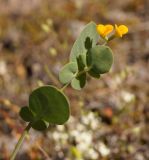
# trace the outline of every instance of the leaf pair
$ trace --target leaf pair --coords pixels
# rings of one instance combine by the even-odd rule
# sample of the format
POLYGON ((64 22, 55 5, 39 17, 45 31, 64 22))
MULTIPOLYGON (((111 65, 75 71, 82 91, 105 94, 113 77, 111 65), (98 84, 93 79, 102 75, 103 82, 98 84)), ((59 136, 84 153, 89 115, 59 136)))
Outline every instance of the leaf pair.
POLYGON ((31 123, 32 128, 36 129, 37 130, 43 130, 47 128, 49 123, 52 124, 62 124, 68 120, 69 116, 69 103, 65 95, 59 90, 55 87, 51 86, 44 86, 38 88, 31 93, 29 97, 29 107, 25 107, 21 108, 20 115, 22 118, 24 120, 31 123))
POLYGON ((84 54, 78 56, 77 61, 71 62, 70 62, 63 67, 59 74, 59 80, 64 84, 71 83, 71 86, 75 89, 79 90, 85 86, 86 80, 86 74, 85 72, 79 75, 78 73, 81 72, 83 72, 85 67, 86 67, 86 61, 85 57, 86 58, 84 54))
POLYGON ((71 83, 71 86, 75 89, 79 90, 83 88, 85 86, 86 82, 86 75, 87 73, 91 76, 95 78, 100 78, 100 74, 107 73, 110 69, 112 65, 113 61, 112 51, 109 47, 105 46, 97 46, 98 36, 98 34, 96 30, 96 24, 92 22, 90 22, 81 33, 80 35, 74 44, 71 51, 70 58, 70 62, 63 67, 59 75, 59 77, 60 81, 64 84, 71 83))
POLYGON ((91 47, 96 45, 98 39, 98 35, 96 31, 96 26, 94 22, 90 22, 84 29, 81 33, 80 35, 75 42, 72 48, 70 56, 70 62, 63 67, 59 75, 59 80, 60 78, 61 83, 65 84, 70 83, 73 88, 79 90, 81 89, 85 86, 86 82, 86 72, 82 73, 83 74, 78 74, 79 72, 83 72, 86 66, 86 54, 87 52, 91 47))
POLYGON ((109 47, 105 46, 96 46, 88 50, 87 55, 87 65, 92 69, 89 72, 90 75, 96 78, 97 77, 101 75, 99 74, 103 74, 109 72, 110 69, 113 63, 113 56, 112 51, 109 47))

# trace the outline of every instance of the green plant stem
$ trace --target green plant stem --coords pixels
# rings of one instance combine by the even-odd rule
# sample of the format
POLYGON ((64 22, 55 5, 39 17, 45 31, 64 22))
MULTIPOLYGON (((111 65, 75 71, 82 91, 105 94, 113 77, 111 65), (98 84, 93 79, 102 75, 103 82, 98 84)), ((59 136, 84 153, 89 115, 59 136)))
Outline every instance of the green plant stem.
POLYGON ((107 43, 107 41, 102 44, 104 47, 107 43))
POLYGON ((74 78, 78 77, 83 74, 87 72, 92 68, 90 67, 88 67, 83 70, 75 74, 75 76, 67 83, 59 90, 62 92, 63 92, 66 87, 67 89, 67 87, 71 82, 74 78))
POLYGON ((77 73, 76 77, 78 77, 83 74, 87 72, 92 68, 90 67, 88 67, 83 70, 77 73))
POLYGON ((63 92, 65 88, 69 85, 71 81, 69 82, 63 86, 60 90, 62 92, 63 92))
POLYGON ((20 148, 22 143, 29 131, 31 127, 31 123, 29 123, 26 128, 25 128, 23 133, 22 134, 15 147, 10 157, 10 160, 14 160, 20 148))

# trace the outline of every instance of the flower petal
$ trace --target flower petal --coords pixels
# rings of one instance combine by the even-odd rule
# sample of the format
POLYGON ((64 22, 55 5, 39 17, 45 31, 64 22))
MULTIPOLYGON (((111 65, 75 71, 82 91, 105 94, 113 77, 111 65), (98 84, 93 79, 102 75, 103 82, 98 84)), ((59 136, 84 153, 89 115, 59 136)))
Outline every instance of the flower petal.
POLYGON ((112 32, 114 27, 111 25, 105 25, 106 31, 105 30, 106 33, 105 34, 107 35, 112 32))
POLYGON ((121 33, 124 34, 128 33, 128 27, 124 25, 121 25, 118 27, 121 33))
POLYGON ((115 23, 115 33, 117 37, 121 37, 128 32, 128 27, 124 25, 117 26, 115 23))
POLYGON ((105 38, 109 33, 113 31, 113 26, 108 24, 109 25, 104 25, 100 24, 96 26, 97 31, 100 35, 101 37, 105 38))
POLYGON ((104 35, 103 34, 105 31, 105 26, 101 24, 100 24, 96 26, 97 31, 100 35, 104 35))

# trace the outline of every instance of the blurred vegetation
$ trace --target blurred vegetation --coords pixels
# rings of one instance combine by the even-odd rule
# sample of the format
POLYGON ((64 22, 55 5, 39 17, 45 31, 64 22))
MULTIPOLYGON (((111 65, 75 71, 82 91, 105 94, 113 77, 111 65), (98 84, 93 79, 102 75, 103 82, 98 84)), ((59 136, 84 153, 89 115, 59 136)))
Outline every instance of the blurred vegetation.
POLYGON ((113 41, 109 44, 114 51, 114 64, 110 74, 103 76, 100 81, 93 79, 89 79, 89 83, 81 93, 77 91, 72 91, 70 86, 66 91, 71 101, 71 110, 72 116, 65 126, 50 126, 48 130, 42 134, 31 131, 31 135, 25 142, 20 153, 17 158, 19 160, 32 160, 41 159, 64 160, 128 160, 145 160, 149 159, 149 128, 148 124, 149 120, 149 76, 148 72, 149 66, 149 0, 127 0, 123 1, 115 0, 111 2, 111 0, 29 0, 22 1, 16 0, 0 0, 0 159, 5 160, 9 159, 10 154, 25 125, 22 120, 18 117, 18 110, 27 102, 30 91, 43 83, 61 86, 57 80, 60 69, 68 60, 68 56, 73 43, 76 38, 86 23, 93 20, 97 23, 126 24, 129 28, 129 34, 121 40, 120 39, 113 41))

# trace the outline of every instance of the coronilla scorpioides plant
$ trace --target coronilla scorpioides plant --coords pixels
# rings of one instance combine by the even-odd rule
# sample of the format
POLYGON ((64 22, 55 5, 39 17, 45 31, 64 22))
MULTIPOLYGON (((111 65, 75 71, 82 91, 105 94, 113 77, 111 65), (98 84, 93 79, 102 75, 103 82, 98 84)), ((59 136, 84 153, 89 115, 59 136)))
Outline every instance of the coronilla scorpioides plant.
POLYGON ((108 73, 113 63, 113 54, 111 49, 107 46, 108 42, 116 38, 120 38, 128 32, 128 28, 124 25, 119 25, 121 26, 116 25, 114 26, 109 24, 105 25, 101 24, 97 25, 93 22, 89 22, 91 23, 87 24, 75 42, 73 46, 70 54, 69 61, 61 70, 59 74, 59 79, 63 86, 61 89, 51 85, 47 85, 37 88, 30 93, 29 97, 28 104, 20 109, 20 114, 21 118, 28 123, 28 124, 17 143, 11 155, 10 160, 14 160, 17 154, 24 139, 28 133, 31 127, 32 128, 38 131, 42 131, 48 128, 49 124, 61 125, 65 123, 69 118, 70 112, 69 105, 69 101, 67 97, 63 92, 66 87, 70 84, 72 88, 77 89, 75 90, 80 90, 84 88, 87 80, 87 76, 91 76, 91 77, 99 79, 103 74, 108 73), (99 40, 103 39, 102 40, 103 44, 99 44, 99 40))

